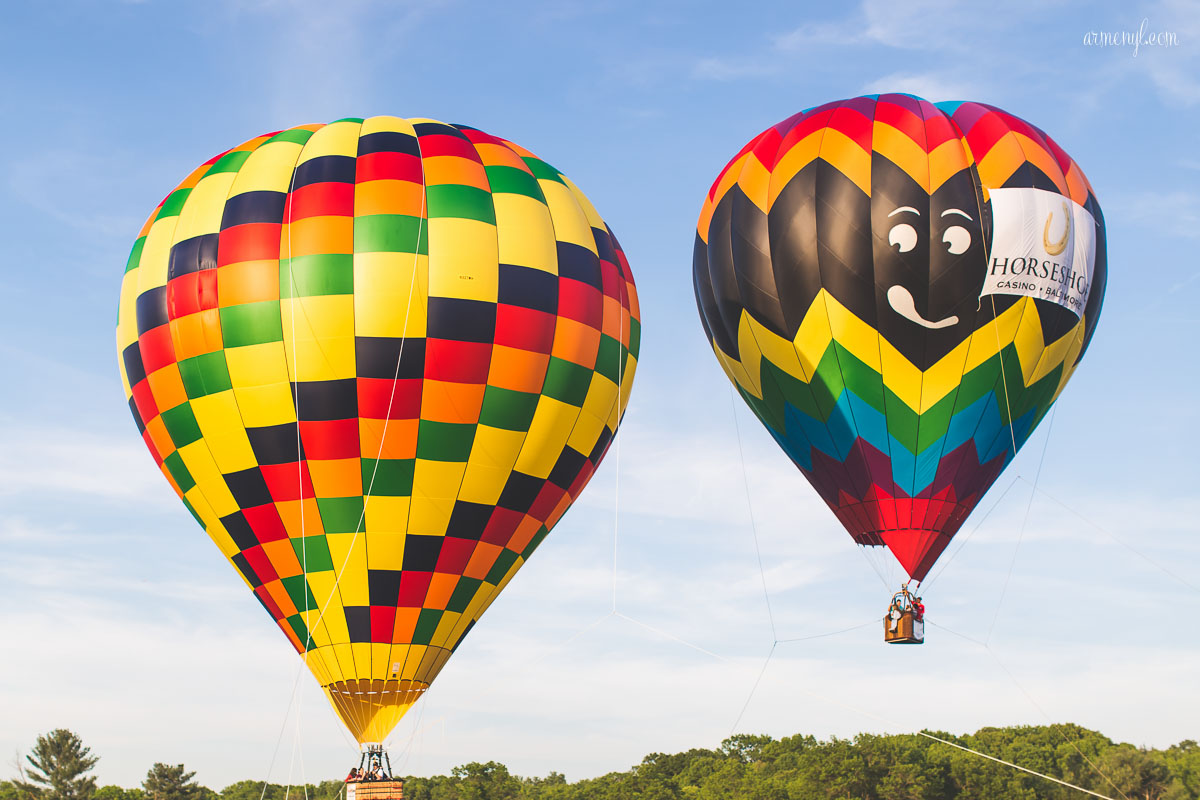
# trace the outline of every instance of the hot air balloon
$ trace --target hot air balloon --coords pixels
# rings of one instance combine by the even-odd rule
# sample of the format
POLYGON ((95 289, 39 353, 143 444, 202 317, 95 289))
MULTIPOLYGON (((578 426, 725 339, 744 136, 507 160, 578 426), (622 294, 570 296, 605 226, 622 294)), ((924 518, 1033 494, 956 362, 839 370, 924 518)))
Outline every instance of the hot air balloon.
POLYGON ((121 289, 117 339, 121 375, 138 430, 169 483, 303 658, 358 742, 379 744, 438 674, 473 625, 582 491, 607 451, 629 397, 639 351, 640 317, 633 277, 617 240, 583 194, 557 170, 513 143, 472 128, 429 120, 378 117, 302 126, 254 138, 196 168, 153 212, 134 243, 121 289))
POLYGON ((1100 313, 1106 281, 1105 228, 1100 206, 1081 168, 1043 131, 998 108, 974 102, 931 103, 910 95, 886 94, 834 102, 798 113, 753 138, 719 174, 702 206, 694 248, 693 285, 703 327, 723 370, 764 425, 860 546, 886 546, 914 582, 922 580, 977 503, 1049 410, 1086 352, 1100 313))

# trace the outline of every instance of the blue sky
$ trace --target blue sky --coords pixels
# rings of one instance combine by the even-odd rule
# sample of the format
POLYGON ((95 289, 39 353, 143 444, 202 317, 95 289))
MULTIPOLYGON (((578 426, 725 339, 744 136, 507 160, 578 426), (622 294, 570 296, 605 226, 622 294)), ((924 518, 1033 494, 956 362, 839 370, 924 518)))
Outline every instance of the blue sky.
POLYGON ((266 615, 165 485, 137 436, 119 385, 112 334, 121 272, 136 231, 157 202, 197 163, 260 132, 347 116, 393 114, 467 123, 522 144, 572 177, 620 237, 639 285, 644 325, 642 358, 625 428, 592 485, 459 650, 430 693, 392 735, 393 761, 406 772, 432 774, 472 760, 500 760, 522 775, 562 771, 573 779, 629 767, 647 753, 715 745, 732 731, 829 735, 1073 720, 1124 741, 1157 746, 1198 737, 1200 650, 1191 635, 1200 593, 1197 373, 1200 169, 1200 9, 1187 2, 1012 2, 985 12, 947 2, 833 4, 670 2, 96 2, 14 4, 0 33, 0 364, 0 719, 0 753, 27 752, 37 734, 59 726, 75 729, 100 757, 100 782, 137 785, 153 761, 184 762, 213 788, 243 778, 324 779, 345 771, 352 749, 317 688, 266 615), (909 91, 933 100, 973 99, 997 105, 1047 130, 1086 170, 1107 216, 1110 278, 1103 317, 1088 356, 1056 407, 961 532, 926 594, 933 626, 925 648, 884 648, 876 625, 889 591, 748 410, 734 403, 697 320, 690 281, 692 238, 703 194, 726 161, 755 133, 806 106, 877 91, 909 91), (1089 31, 1133 31, 1174 34, 1174 46, 1085 46, 1089 31))

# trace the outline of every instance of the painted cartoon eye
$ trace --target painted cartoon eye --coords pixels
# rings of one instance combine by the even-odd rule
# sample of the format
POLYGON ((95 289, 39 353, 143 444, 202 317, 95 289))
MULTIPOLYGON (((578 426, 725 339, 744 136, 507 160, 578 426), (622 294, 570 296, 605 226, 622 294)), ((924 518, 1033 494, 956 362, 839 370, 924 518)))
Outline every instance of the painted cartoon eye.
POLYGON ((902 223, 895 226, 890 230, 888 240, 890 245, 898 247, 898 251, 902 253, 911 251, 915 248, 917 241, 917 235, 916 231, 912 225, 906 223, 902 223))
POLYGON ((969 247, 971 243, 971 234, 968 230, 961 226, 953 226, 944 231, 943 240, 948 246, 948 252, 955 255, 965 252, 969 247))

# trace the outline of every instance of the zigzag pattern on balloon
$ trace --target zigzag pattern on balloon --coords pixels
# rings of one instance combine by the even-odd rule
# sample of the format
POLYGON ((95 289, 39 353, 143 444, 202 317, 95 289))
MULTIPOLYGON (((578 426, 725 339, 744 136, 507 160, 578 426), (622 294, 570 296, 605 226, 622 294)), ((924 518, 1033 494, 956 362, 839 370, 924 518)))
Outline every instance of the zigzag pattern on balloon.
POLYGON ((843 463, 860 439, 891 459, 888 483, 912 498, 932 486, 940 458, 971 441, 982 462, 1012 459, 1014 439, 1019 449, 1069 380, 1083 330, 1048 345, 1040 340, 1036 305, 1025 299, 973 334, 933 368, 923 373, 904 360, 879 334, 849 312, 824 291, 810 311, 794 343, 785 341, 744 313, 739 327, 740 361, 714 349, 719 361, 775 438, 798 466, 811 472, 816 451, 843 463), (1011 342, 998 350, 997 342, 1011 342), (953 382, 943 375, 953 371, 953 382))
MULTIPOLYGON (((1023 299, 976 332, 932 368, 923 372, 904 359, 886 340, 822 290, 793 342, 786 341, 743 313, 739 325, 739 360, 713 348, 728 376, 774 438, 860 544, 879 545, 895 529, 924 530, 941 542, 922 553, 929 564, 937 557, 980 498, 1042 420, 1071 376, 1083 339, 1084 324, 1055 343, 1042 342, 1034 301, 1023 299)), ((892 541, 898 556, 923 549, 925 539, 892 541)))
MULTIPOLYGON (((978 330, 925 372, 911 363, 877 331, 851 313, 829 293, 821 289, 792 342, 770 331, 744 310, 740 318, 738 340, 740 359, 713 348, 728 376, 758 399, 763 397, 761 382, 750 369, 763 359, 801 382, 810 383, 834 341, 874 373, 884 377, 886 389, 915 413, 922 414, 943 402, 957 390, 962 376, 995 357, 1001 342, 1012 342, 1018 356, 1013 368, 1025 387, 1040 381, 1076 357, 1083 336, 1080 329, 1050 344, 1041 339, 1036 305, 1025 297, 978 330)), ((1056 398, 1072 373, 1062 372, 1053 392, 1056 398)))
POLYGON ((768 212, 788 182, 818 157, 846 175, 869 195, 872 151, 890 159, 930 194, 961 169, 974 164, 984 186, 1004 186, 1019 169, 1032 164, 1065 196, 1084 206, 1093 190, 1077 164, 1045 132, 997 108, 978 103, 931 103, 915 96, 876 95, 835 102, 802 111, 753 138, 721 171, 704 200, 697 228, 704 241, 714 208, 734 185, 762 211, 768 212))

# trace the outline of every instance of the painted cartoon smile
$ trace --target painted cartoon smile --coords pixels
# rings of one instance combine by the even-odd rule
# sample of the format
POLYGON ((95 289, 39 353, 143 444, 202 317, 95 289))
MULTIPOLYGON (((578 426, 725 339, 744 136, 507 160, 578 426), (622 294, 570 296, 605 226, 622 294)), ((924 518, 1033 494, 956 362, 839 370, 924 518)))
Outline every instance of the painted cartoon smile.
POLYGON ((950 316, 938 321, 930 321, 921 316, 915 307, 914 299, 908 289, 900 285, 893 285, 888 289, 887 296, 888 301, 892 308, 905 319, 926 328, 933 329, 940 329, 956 325, 959 321, 957 316, 950 316))

